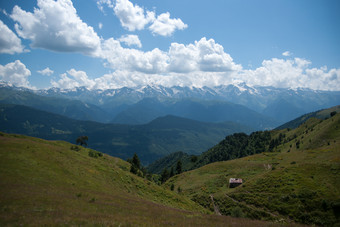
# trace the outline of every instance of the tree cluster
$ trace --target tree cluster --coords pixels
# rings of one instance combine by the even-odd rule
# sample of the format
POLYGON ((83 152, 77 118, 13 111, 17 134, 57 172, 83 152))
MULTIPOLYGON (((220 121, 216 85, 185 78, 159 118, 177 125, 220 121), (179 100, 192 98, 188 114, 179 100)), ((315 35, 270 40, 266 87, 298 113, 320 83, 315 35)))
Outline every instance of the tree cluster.
POLYGON ((269 145, 271 140, 270 132, 266 131, 258 131, 248 135, 244 133, 236 133, 228 136, 217 145, 201 155, 196 163, 194 167, 195 168, 211 163, 219 161, 224 161, 244 157, 250 155, 256 154, 267 151, 269 145))
POLYGON ((167 168, 164 168, 162 173, 161 176, 160 180, 162 184, 167 181, 170 177, 174 176, 174 175, 182 173, 182 164, 181 160, 178 160, 176 165, 175 172, 173 167, 171 167, 171 171, 169 172, 167 168))

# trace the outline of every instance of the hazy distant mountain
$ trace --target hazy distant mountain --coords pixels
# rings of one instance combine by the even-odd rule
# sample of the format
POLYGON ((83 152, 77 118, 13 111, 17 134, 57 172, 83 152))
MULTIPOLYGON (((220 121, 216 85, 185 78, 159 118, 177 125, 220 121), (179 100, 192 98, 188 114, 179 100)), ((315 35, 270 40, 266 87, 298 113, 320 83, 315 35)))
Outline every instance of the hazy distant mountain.
POLYGON ((135 124, 144 124, 158 117, 163 116, 168 114, 204 122, 218 122, 231 121, 240 123, 251 127, 254 129, 260 129, 271 128, 279 123, 279 122, 269 117, 260 114, 244 106, 223 101, 194 100, 190 99, 185 99, 166 101, 162 102, 156 99, 146 98, 123 111, 116 116, 113 121, 114 123, 135 124))
POLYGON ((71 118, 79 120, 88 120, 102 122, 107 122, 111 118, 109 114, 96 105, 84 103, 84 102, 79 100, 75 100, 59 97, 48 97, 35 94, 31 90, 27 89, 6 87, 0 87, 0 103, 5 104, 14 104, 23 105, 35 108, 41 110, 62 115, 71 118))
MULTIPOLYGON (((78 100, 89 106, 94 105, 107 114, 102 117, 93 117, 97 120, 104 122, 110 122, 108 121, 131 123, 131 124, 148 122, 156 117, 168 114, 173 114, 194 119, 206 121, 216 121, 215 117, 206 119, 198 112, 191 111, 188 106, 185 113, 173 109, 168 107, 174 107, 176 102, 178 107, 182 103, 191 101, 186 104, 201 103, 204 101, 214 101, 214 104, 209 104, 209 108, 217 104, 216 101, 223 101, 218 104, 224 105, 227 102, 242 105, 252 110, 270 117, 280 124, 272 124, 272 127, 282 124, 303 114, 326 108, 340 104, 340 91, 317 91, 309 89, 289 89, 269 87, 249 86, 244 83, 238 84, 224 85, 213 87, 204 87, 200 88, 192 87, 165 87, 158 85, 153 85, 131 88, 123 87, 125 88, 102 90, 89 90, 85 87, 81 87, 72 89, 64 89, 54 88, 43 90, 31 91, 40 96, 64 98, 72 100, 78 100), (157 101, 154 106, 150 105, 149 98, 157 101), (139 115, 134 114, 137 110, 139 115)), ((244 120, 238 119, 227 119, 241 122, 244 120)), ((9 87, 3 83, 0 87, 9 87)), ((11 89, 19 89, 12 86, 11 89)), ((226 118, 221 118, 222 121, 226 118)))
POLYGON ((333 106, 340 104, 340 91, 317 91, 309 89, 289 89, 269 87, 251 86, 242 83, 240 84, 223 85, 211 88, 207 87, 198 88, 194 87, 181 87, 177 86, 171 87, 164 87, 159 85, 147 86, 132 88, 126 88, 103 90, 89 90, 83 87, 70 90, 65 90, 53 88, 48 90, 41 90, 37 92, 42 95, 49 96, 58 96, 71 98, 81 100, 85 102, 101 106, 103 109, 108 110, 119 107, 123 104, 128 105, 134 104, 146 98, 155 98, 161 101, 172 99, 220 100, 242 105, 247 107, 260 113, 264 113, 283 123, 287 121, 296 118, 302 114, 333 106), (288 105, 294 107, 294 111, 284 108, 288 105))
POLYGON ((115 124, 104 124, 95 122, 74 120, 60 115, 54 114, 24 106, 16 105, 8 105, 0 104, 0 131, 8 133, 18 133, 53 140, 63 140, 74 143, 77 137, 83 135, 87 135, 89 139, 88 143, 90 147, 109 154, 125 159, 132 157, 134 153, 137 153, 143 163, 147 164, 165 155, 178 151, 182 151, 191 154, 199 154, 215 144, 226 136, 232 133, 242 131, 248 133, 253 129, 233 122, 219 123, 205 123, 173 116, 166 116, 155 120, 147 124, 134 126, 115 124))

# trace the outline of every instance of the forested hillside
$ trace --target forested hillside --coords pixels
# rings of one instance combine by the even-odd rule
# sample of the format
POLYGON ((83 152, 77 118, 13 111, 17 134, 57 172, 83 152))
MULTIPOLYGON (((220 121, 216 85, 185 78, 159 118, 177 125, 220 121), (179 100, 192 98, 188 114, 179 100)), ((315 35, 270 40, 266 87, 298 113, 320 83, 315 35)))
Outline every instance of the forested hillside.
POLYGON ((84 121, 79 121, 62 116, 34 109, 29 107, 16 105, 0 105, 0 130, 9 133, 18 133, 48 139, 54 139, 63 140, 74 143, 79 136, 85 135, 89 137, 88 146, 99 151, 125 159, 131 157, 134 153, 138 153, 140 158, 144 164, 150 163, 164 156, 177 151, 182 151, 193 154, 199 154, 215 144, 225 136, 240 130, 249 132, 251 129, 233 122, 215 123, 205 123, 173 116, 167 116, 154 120, 148 124, 135 126, 131 125, 111 124, 105 124, 96 122, 84 121))

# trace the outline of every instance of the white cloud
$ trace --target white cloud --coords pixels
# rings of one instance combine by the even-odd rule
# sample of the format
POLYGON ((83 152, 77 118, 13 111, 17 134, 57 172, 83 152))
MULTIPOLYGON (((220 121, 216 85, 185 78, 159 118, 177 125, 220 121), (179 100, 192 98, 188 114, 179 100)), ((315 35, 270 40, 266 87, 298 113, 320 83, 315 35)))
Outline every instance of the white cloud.
POLYGON ((114 11, 116 15, 119 19, 121 23, 122 26, 126 29, 130 31, 140 30, 144 29, 144 27, 155 19, 155 17, 154 12, 148 11, 147 10, 145 15, 144 10, 144 9, 137 5, 133 5, 129 0, 116 0, 116 4, 114 8, 114 11))
POLYGON ((288 60, 274 58, 270 60, 265 60, 262 62, 262 66, 254 70, 246 70, 240 73, 238 76, 242 80, 249 84, 254 85, 271 86, 285 88, 308 88, 318 90, 339 90, 340 84, 340 69, 335 69, 327 70, 327 67, 317 68, 310 68, 311 62, 307 60, 299 58, 296 58, 288 60))
POLYGON ((0 19, 0 53, 5 53, 10 54, 21 53, 25 51, 24 48, 24 47, 21 43, 21 41, 12 30, 10 30, 0 19))
POLYGON ((38 70, 37 72, 43 75, 45 75, 49 76, 53 74, 55 72, 48 67, 42 70, 38 70))
POLYGON ((193 71, 214 72, 219 72, 236 71, 241 69, 242 67, 234 63, 233 60, 229 54, 225 53, 223 48, 220 44, 214 43, 216 42, 212 39, 207 40, 205 37, 200 40, 195 42, 195 44, 190 44, 186 46, 182 44, 174 43, 171 44, 169 51, 170 62, 169 69, 172 72, 189 72, 193 71))
POLYGON ((166 53, 156 48, 151 51, 145 52, 135 49, 124 48, 121 46, 119 41, 111 38, 103 42, 102 48, 101 57, 107 60, 108 64, 106 65, 116 70, 125 70, 133 72, 134 71, 146 73, 161 73, 166 72, 168 64, 168 57, 166 53))
POLYGON ((163 13, 156 17, 158 18, 152 22, 154 23, 149 27, 149 30, 154 34, 155 34, 163 36, 169 36, 173 34, 176 29, 181 30, 182 30, 188 27, 188 25, 183 23, 181 19, 172 19, 170 18, 170 14, 168 11, 167 13, 163 13))
POLYGON ((100 46, 100 37, 94 32, 93 28, 82 21, 77 14, 76 10, 73 6, 71 0, 38 0, 37 4, 39 8, 35 8, 33 13, 22 10, 19 6, 15 6, 11 15, 9 16, 16 22, 15 27, 16 31, 20 37, 31 40, 32 42, 32 47, 38 48, 42 48, 54 51, 63 52, 79 52, 85 54, 94 54, 100 46))
POLYGON ((286 51, 282 53, 282 55, 287 57, 292 55, 292 53, 288 51, 286 51))
POLYGON ((120 42, 124 42, 126 45, 131 46, 135 45, 136 46, 140 48, 142 47, 141 41, 140 40, 138 36, 136 35, 123 35, 122 37, 118 39, 120 42))
POLYGON ((72 70, 67 71, 67 75, 66 73, 60 75, 61 79, 60 79, 57 81, 51 80, 51 83, 53 87, 57 87, 67 89, 71 89, 75 87, 81 87, 83 86, 88 88, 91 89, 95 86, 95 84, 94 80, 89 79, 85 71, 78 71, 74 69, 70 69, 72 70))
POLYGON ((104 14, 104 9, 103 5, 107 5, 107 7, 112 8, 114 8, 113 0, 97 0, 97 5, 100 11, 102 11, 104 14))
POLYGON ((32 88, 29 83, 28 78, 31 74, 30 70, 26 68, 26 66, 19 60, 14 61, 16 62, 12 62, 5 65, 0 65, 0 79, 4 81, 9 82, 14 85, 20 87, 27 87, 32 88))
POLYGON ((221 72, 236 71, 242 68, 240 65, 235 64, 229 54, 225 53, 222 46, 218 44, 212 39, 203 38, 193 44, 185 45, 176 43, 172 43, 167 53, 156 48, 151 51, 145 52, 139 50, 122 47, 119 41, 112 38, 104 41, 102 45, 102 49, 100 57, 107 60, 106 66, 118 70, 156 74, 164 74, 173 72, 178 73, 203 71, 201 72, 221 72))
POLYGON ((102 23, 98 23, 98 28, 101 29, 102 29, 103 25, 102 23))
POLYGON ((104 13, 104 5, 110 8, 113 8, 115 14, 119 19, 122 26, 129 31, 142 30, 149 24, 149 29, 154 35, 169 36, 173 34, 175 30, 182 30, 188 27, 188 25, 183 23, 183 22, 180 18, 174 19, 170 18, 170 13, 168 12, 156 16, 155 12, 146 10, 138 5, 133 3, 128 0, 116 0, 115 3, 111 0, 97 0, 97 4, 99 9, 104 13))
MULTIPOLYGON (((121 68, 112 73, 93 79, 89 79, 85 72, 72 69, 66 72, 69 74, 62 74, 60 80, 56 82, 52 81, 53 86, 64 88, 72 88, 81 86, 85 86, 89 89, 110 89, 114 88, 144 86, 152 84, 156 85, 160 85, 168 87, 175 86, 201 87, 206 86, 210 87, 222 85, 227 85, 234 82, 244 82, 250 85, 271 86, 285 88, 308 88, 318 90, 339 90, 340 84, 340 69, 332 69, 328 70, 327 67, 315 68, 310 68, 311 62, 300 58, 288 60, 274 58, 272 59, 263 61, 262 66, 254 70, 243 70, 236 65, 235 70, 223 71, 220 72, 195 70, 198 66, 193 62, 193 67, 179 72, 169 71, 157 69, 163 73, 151 73, 146 70, 130 70, 139 66, 134 65, 129 68, 121 68)), ((181 50, 185 52, 187 47, 179 45, 181 50)), ((194 51, 191 56, 195 56, 194 51)))

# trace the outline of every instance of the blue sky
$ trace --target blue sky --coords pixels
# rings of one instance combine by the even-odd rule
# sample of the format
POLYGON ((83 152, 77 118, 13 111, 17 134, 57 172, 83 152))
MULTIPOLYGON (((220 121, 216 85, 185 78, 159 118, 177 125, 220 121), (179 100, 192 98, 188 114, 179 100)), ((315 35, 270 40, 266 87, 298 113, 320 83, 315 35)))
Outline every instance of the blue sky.
POLYGON ((181 1, 177 0, 85 0, 38 0, 11 0, 0 2, 0 80, 6 81, 18 86, 34 88, 47 88, 51 87, 70 88, 84 86, 90 89, 103 89, 156 84, 167 86, 215 86, 225 84, 245 82, 250 85, 255 85, 296 88, 300 87, 323 90, 340 90, 340 2, 336 0, 246 0, 181 1))

